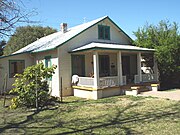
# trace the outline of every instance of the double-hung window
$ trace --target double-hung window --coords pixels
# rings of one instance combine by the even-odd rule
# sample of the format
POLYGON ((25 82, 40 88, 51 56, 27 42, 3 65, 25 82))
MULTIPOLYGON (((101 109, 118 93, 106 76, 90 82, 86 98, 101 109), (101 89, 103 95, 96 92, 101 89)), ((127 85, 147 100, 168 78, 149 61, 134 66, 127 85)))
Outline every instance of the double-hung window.
POLYGON ((19 74, 23 73, 25 66, 25 61, 23 60, 9 60, 9 78, 13 78, 15 74, 19 74))
POLYGON ((99 39, 110 40, 110 26, 100 25, 98 25, 98 37, 99 39))

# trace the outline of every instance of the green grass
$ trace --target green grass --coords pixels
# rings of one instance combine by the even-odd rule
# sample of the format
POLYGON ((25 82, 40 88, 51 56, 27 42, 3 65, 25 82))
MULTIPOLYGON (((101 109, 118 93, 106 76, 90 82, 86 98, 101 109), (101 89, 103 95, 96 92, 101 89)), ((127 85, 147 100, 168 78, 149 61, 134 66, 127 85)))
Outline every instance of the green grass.
MULTIPOLYGON (((125 96, 117 96, 115 97, 106 98, 98 100, 90 100, 82 99, 74 97, 69 97, 63 98, 64 102, 55 106, 51 106, 47 109, 45 109, 39 112, 34 112, 33 110, 20 108, 21 109, 11 110, 2 107, 3 102, 3 98, 0 99, 0 134, 85 134, 89 135, 94 134, 135 134, 146 134, 159 135, 163 134, 170 135, 180 135, 180 102, 170 100, 154 98, 137 97, 125 96)), ((9 105, 9 99, 6 104, 9 105)))

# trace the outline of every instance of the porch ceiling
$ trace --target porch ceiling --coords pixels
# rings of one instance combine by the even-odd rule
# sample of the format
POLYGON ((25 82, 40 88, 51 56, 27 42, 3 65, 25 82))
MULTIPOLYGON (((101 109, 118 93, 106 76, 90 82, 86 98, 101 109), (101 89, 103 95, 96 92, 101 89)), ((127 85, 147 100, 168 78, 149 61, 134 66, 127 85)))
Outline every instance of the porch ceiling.
POLYGON ((91 43, 90 43, 86 45, 80 47, 72 50, 72 51, 69 52, 72 53, 85 51, 94 50, 115 50, 130 51, 138 51, 149 52, 153 52, 156 50, 154 49, 143 48, 131 45, 114 44, 112 43, 99 43, 93 42, 91 43))

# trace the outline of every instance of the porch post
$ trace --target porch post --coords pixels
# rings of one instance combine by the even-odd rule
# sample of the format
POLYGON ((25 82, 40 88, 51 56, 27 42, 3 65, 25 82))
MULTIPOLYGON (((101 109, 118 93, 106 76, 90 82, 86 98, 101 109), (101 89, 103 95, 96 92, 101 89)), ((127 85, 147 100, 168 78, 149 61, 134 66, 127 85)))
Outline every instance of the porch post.
POLYGON ((141 64, 141 52, 138 52, 137 57, 137 70, 139 78, 139 82, 142 82, 142 77, 141 64))
POLYGON ((158 69, 157 62, 155 58, 155 55, 154 58, 154 68, 153 66, 154 73, 156 76, 155 80, 158 81, 158 69))
POLYGON ((122 64, 121 51, 118 51, 117 57, 117 61, 118 75, 118 82, 120 86, 123 85, 123 81, 122 72, 122 64))
POLYGON ((97 89, 99 85, 99 62, 98 53, 99 52, 95 51, 93 53, 93 61, 94 65, 93 63, 94 73, 94 88, 96 88, 97 89))

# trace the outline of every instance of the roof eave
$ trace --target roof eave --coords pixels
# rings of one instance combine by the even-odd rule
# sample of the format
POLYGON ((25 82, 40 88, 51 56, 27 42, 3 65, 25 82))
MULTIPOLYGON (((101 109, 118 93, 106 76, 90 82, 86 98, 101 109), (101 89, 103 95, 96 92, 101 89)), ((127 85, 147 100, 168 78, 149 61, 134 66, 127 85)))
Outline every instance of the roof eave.
POLYGON ((24 52, 12 54, 5 56, 0 56, 0 59, 13 56, 23 54, 28 53, 32 53, 29 51, 25 51, 27 52, 24 52))
POLYGON ((97 50, 118 50, 125 51, 138 52, 144 52, 151 53, 156 51, 154 50, 145 50, 131 49, 127 49, 113 48, 109 48, 95 47, 91 47, 93 48, 89 48, 75 51, 71 51, 68 53, 74 53, 88 51, 92 50, 90 51, 97 50))
POLYGON ((133 42, 133 39, 125 32, 117 25, 114 21, 107 16, 107 17, 119 30, 128 37, 131 43, 133 42))
POLYGON ((57 49, 56 47, 54 48, 44 50, 38 51, 33 52, 33 51, 30 53, 39 53, 49 51, 57 49))

